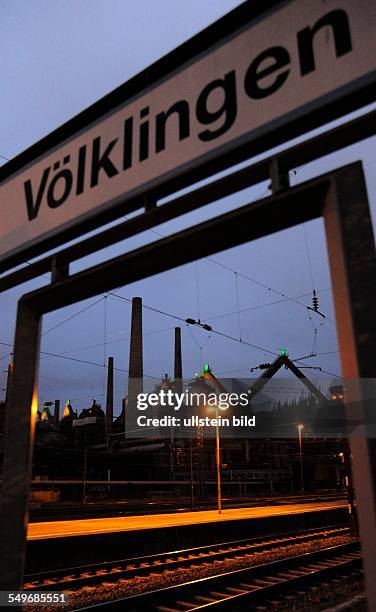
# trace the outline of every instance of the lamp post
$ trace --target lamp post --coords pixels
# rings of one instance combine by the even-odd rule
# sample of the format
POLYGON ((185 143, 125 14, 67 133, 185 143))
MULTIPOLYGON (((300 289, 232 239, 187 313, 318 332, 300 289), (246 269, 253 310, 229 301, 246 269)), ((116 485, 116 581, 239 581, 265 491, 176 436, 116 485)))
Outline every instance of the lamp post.
POLYGON ((218 513, 221 514, 222 512, 222 508, 221 485, 221 474, 220 469, 221 465, 220 452, 220 445, 219 422, 219 418, 218 407, 216 404, 216 414, 215 418, 216 422, 215 428, 216 434, 216 440, 215 457, 216 469, 217 491, 217 503, 218 513))
POLYGON ((193 510, 194 504, 194 490, 193 469, 193 458, 192 437, 192 430, 190 426, 189 433, 189 461, 190 483, 190 492, 191 506, 191 510, 193 510))
POLYGON ((303 464, 302 443, 302 430, 305 426, 302 424, 298 424, 297 426, 298 430, 299 444, 299 448, 300 468, 300 474, 301 492, 304 492, 303 468, 303 464))
POLYGON ((222 512, 221 485, 220 461, 220 438, 219 433, 218 410, 218 405, 216 405, 216 462, 217 484, 217 497, 218 513, 221 514, 222 512))
MULTIPOLYGON (((217 402, 216 405, 216 447, 215 455, 216 463, 217 490, 217 501, 218 513, 221 514, 222 512, 221 481, 221 474, 220 469, 221 465, 220 450, 219 418, 219 410, 217 402)), ((214 376, 211 371, 209 364, 205 362, 203 370, 202 377, 205 380, 209 380, 212 384, 215 383, 214 385, 217 390, 222 390, 219 382, 214 376)))

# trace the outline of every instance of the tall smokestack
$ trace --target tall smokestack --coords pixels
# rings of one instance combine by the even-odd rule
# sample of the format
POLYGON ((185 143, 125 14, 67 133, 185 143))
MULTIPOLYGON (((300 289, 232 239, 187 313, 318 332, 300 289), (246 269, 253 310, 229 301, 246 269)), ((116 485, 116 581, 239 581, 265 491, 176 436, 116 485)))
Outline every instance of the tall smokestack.
POLYGON ((59 424, 60 412, 60 400, 58 399, 57 398, 54 402, 54 410, 53 421, 55 426, 57 426, 59 424))
POLYGON ((181 339, 181 328, 176 326, 175 331, 175 340, 174 363, 174 372, 175 388, 178 393, 182 393, 182 362, 181 339))
POLYGON ((108 368, 107 385, 106 408, 105 434, 109 434, 112 433, 113 423, 113 366, 114 361, 112 357, 108 357, 108 368))
POLYGON ((143 352, 142 329, 142 300, 139 296, 132 299, 132 313, 131 332, 130 345, 129 368, 128 397, 128 407, 134 406, 135 404, 136 395, 143 392, 143 352))

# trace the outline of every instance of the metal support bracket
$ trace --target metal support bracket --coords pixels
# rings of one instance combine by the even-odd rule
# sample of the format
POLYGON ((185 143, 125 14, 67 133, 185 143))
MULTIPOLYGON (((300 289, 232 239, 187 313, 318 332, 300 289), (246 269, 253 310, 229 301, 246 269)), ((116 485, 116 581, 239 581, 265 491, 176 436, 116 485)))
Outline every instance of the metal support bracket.
POLYGON ((270 162, 269 167, 270 176, 271 180, 269 188, 274 195, 289 188, 290 184, 288 169, 287 171, 281 168, 281 160, 277 157, 273 157, 270 162))
POLYGON ((51 271, 51 284, 57 283, 69 277, 69 268, 70 266, 68 262, 61 262, 58 257, 54 257, 52 262, 51 271))

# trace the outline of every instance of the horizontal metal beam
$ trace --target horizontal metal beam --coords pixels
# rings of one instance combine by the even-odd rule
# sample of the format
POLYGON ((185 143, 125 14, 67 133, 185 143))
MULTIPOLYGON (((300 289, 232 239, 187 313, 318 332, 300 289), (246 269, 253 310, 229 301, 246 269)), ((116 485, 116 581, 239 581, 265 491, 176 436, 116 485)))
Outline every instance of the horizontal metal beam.
MULTIPOLYGON (((66 264, 86 256, 179 216, 187 213, 265 180, 269 179, 271 163, 277 160, 280 171, 285 172, 371 136, 376 133, 376 112, 373 111, 356 119, 273 156, 203 186, 158 207, 152 208, 147 212, 84 240, 17 271, 0 278, 0 292, 7 290, 42 274, 50 272, 55 264, 66 264)), ((0 267, 0 273, 6 269, 6 261, 0 267)), ((154 201, 155 195, 150 193, 149 200, 154 201)))
POLYGON ((288 192, 280 193, 247 205, 124 254, 75 274, 54 284, 37 290, 25 295, 22 299, 30 302, 41 313, 46 313, 120 286, 125 285, 215 253, 259 238, 321 216, 323 201, 335 172, 291 188, 288 192))
POLYGON ((50 255, 22 269, 0 278, 0 291, 3 291, 42 274, 50 272, 54 263, 65 264, 77 260, 156 226, 199 208, 219 199, 248 187, 252 184, 268 179, 268 164, 262 163, 248 167, 177 198, 158 207, 151 208, 145 213, 126 221, 98 234, 60 251, 56 254, 50 255))

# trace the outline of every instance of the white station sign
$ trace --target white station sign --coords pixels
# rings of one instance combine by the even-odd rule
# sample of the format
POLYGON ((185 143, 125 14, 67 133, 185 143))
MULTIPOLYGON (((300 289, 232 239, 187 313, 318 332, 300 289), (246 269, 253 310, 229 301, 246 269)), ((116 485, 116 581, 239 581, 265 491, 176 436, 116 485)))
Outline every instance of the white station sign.
POLYGON ((227 152, 231 163, 231 150, 297 118, 338 98, 375 80, 376 36, 376 2, 368 0, 295 0, 279 5, 232 34, 125 102, 2 181, 0 185, 0 261, 122 202, 121 212, 126 215, 128 199, 217 157, 227 152))

